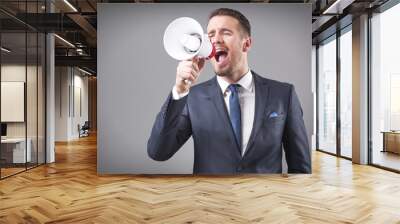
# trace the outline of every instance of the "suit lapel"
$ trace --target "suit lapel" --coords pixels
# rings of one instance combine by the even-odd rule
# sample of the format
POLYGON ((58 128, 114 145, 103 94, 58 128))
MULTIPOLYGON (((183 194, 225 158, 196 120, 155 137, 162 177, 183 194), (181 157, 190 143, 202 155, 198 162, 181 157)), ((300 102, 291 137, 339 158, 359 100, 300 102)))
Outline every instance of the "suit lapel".
POLYGON ((264 114, 267 103, 267 101, 269 93, 269 86, 268 86, 266 81, 264 80, 253 71, 252 72, 253 76, 255 85, 255 111, 253 124, 251 133, 248 144, 247 145, 245 153, 243 157, 245 157, 252 149, 252 145, 254 144, 255 138, 261 127, 263 123, 263 119, 266 115, 264 114))
POLYGON ((230 132, 229 136, 231 140, 231 141, 236 142, 237 150, 238 153, 240 154, 241 149, 239 147, 236 140, 235 141, 235 136, 233 130, 232 124, 231 124, 229 116, 224 99, 223 94, 219 85, 218 84, 216 77, 214 77, 209 84, 208 87, 209 98, 213 103, 222 121, 222 125, 230 132))

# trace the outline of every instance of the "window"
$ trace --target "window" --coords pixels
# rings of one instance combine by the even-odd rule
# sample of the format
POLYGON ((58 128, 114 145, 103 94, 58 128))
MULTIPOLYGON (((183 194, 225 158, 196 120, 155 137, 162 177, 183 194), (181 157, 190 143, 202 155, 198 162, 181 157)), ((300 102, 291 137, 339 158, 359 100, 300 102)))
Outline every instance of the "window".
POLYGON ((318 103, 318 136, 317 134, 318 149, 336 154, 336 75, 336 36, 331 37, 324 43, 318 46, 318 52, 318 103))
POLYGON ((393 169, 400 170, 400 75, 400 65, 399 61, 400 43, 400 32, 398 26, 400 19, 400 4, 399 4, 379 14, 374 14, 371 20, 371 61, 371 97, 370 101, 371 137, 372 143, 371 162, 376 165, 382 166, 393 169))
POLYGON ((342 33, 340 37, 340 140, 340 154, 345 157, 352 158, 352 37, 351 26, 348 26, 342 33))
POLYGON ((334 154, 346 158, 351 159, 352 155, 352 26, 350 24, 332 36, 320 43, 317 52, 317 63, 318 67, 317 80, 318 89, 317 94, 317 111, 318 118, 317 127, 317 148, 318 150, 334 154))

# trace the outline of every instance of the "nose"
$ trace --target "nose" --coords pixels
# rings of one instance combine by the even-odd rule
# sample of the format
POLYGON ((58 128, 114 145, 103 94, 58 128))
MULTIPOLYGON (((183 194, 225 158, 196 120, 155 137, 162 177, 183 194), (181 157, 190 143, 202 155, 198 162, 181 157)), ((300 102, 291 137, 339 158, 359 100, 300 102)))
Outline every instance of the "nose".
POLYGON ((213 45, 223 43, 223 39, 221 34, 220 36, 217 32, 210 40, 213 45))

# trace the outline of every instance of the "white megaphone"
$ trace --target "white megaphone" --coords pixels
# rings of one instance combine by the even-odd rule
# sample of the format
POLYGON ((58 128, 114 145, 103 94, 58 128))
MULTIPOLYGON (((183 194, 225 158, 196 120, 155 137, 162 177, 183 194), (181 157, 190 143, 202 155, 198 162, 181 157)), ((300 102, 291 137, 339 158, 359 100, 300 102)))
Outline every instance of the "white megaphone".
POLYGON ((215 54, 215 47, 211 43, 209 39, 207 34, 204 34, 203 30, 200 24, 195 20, 191 18, 187 17, 182 17, 176 19, 169 24, 164 33, 163 41, 165 49, 169 55, 173 58, 181 61, 190 59, 196 56, 207 59, 211 59, 215 54))

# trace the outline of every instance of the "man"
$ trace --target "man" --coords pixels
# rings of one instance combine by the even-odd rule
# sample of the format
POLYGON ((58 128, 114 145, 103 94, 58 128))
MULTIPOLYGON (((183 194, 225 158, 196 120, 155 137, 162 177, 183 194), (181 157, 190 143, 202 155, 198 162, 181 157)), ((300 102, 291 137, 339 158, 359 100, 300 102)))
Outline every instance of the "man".
POLYGON ((251 46, 251 31, 250 24, 246 17, 236 10, 222 8, 214 11, 210 14, 207 30, 210 40, 216 49, 216 56, 211 60, 216 76, 206 82, 193 86, 204 66, 204 59, 195 58, 192 60, 180 62, 177 67, 176 82, 173 88, 156 119, 148 144, 148 153, 151 158, 158 161, 164 161, 172 157, 187 140, 192 135, 194 142, 194 173, 211 174, 256 173, 282 173, 282 143, 285 150, 289 173, 311 173, 311 162, 309 145, 303 119, 301 106, 294 89, 292 85, 275 81, 261 77, 249 69, 248 65, 247 56, 251 46))

